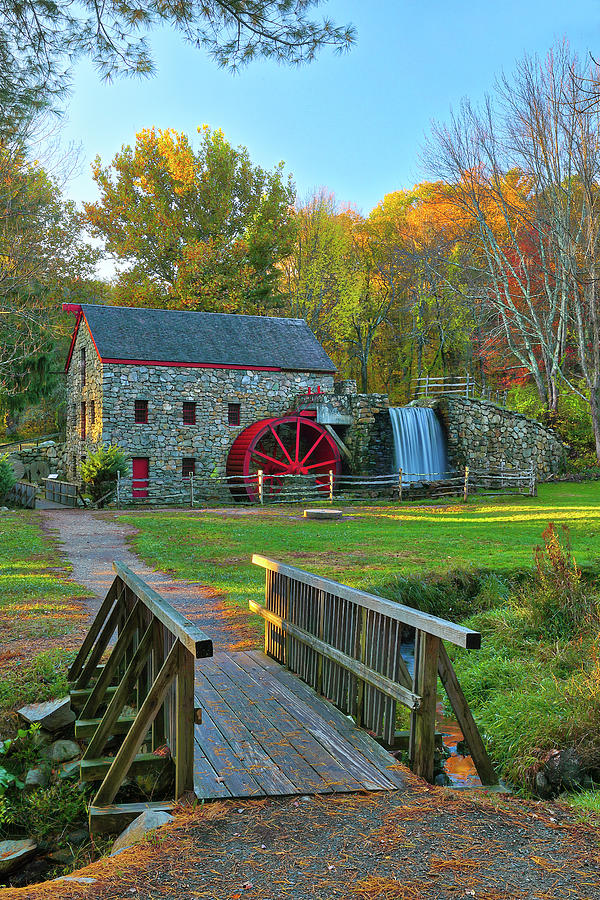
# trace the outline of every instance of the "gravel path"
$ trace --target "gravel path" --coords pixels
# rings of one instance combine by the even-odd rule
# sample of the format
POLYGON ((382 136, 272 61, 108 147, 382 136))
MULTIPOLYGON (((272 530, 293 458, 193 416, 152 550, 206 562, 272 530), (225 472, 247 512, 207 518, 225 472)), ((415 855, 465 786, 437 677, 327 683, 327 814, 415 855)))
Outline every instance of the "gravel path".
POLYGON ((128 567, 207 633, 214 643, 215 650, 229 650, 253 648, 258 646, 256 634, 247 624, 247 616, 243 610, 227 606, 210 587, 177 579, 148 567, 130 548, 127 541, 136 533, 136 529, 121 522, 110 513, 63 509, 56 510, 40 510, 44 530, 57 538, 65 555, 73 567, 72 576, 75 581, 91 590, 93 596, 88 600, 90 617, 94 615, 114 578, 113 561, 118 560, 128 567))

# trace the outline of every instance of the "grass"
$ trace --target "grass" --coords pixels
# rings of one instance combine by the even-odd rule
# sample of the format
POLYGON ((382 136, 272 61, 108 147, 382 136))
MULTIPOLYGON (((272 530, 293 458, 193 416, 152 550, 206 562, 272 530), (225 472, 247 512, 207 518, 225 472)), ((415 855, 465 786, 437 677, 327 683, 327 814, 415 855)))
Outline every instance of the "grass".
POLYGON ((38 517, 34 512, 18 511, 0 513, 0 630, 2 634, 2 645, 0 649, 0 735, 8 728, 9 713, 23 704, 53 698, 66 692, 66 665, 80 636, 80 629, 88 616, 78 599, 86 594, 85 590, 69 580, 67 571, 50 539, 42 531, 38 517))
POLYGON ((336 523, 302 520, 300 509, 280 508, 225 511, 170 511, 125 515, 125 519, 141 531, 132 541, 138 553, 152 565, 186 579, 208 585, 227 601, 247 608, 248 598, 261 599, 264 591, 264 572, 249 562, 254 551, 466 624, 484 633, 483 649, 477 653, 454 652, 459 677, 498 766, 514 783, 529 784, 545 753, 553 747, 576 746, 592 770, 600 766, 600 716, 590 711, 600 707, 599 625, 595 611, 600 590, 596 578, 600 571, 600 483, 541 485, 539 498, 513 498, 444 506, 402 505, 352 508, 351 517, 336 523), (561 619, 565 585, 547 583, 535 569, 533 552, 549 522, 568 526, 575 558, 583 570, 581 602, 589 617, 561 619))
POLYGON ((301 508, 271 508, 264 511, 242 507, 232 513, 213 511, 169 511, 124 515, 125 520, 141 530, 133 540, 134 548, 151 564, 185 579, 207 584, 221 592, 229 601, 247 607, 248 598, 261 596, 265 573, 250 564, 251 554, 258 552, 360 588, 383 593, 402 575, 410 578, 484 572, 513 576, 515 572, 532 569, 532 550, 549 521, 568 524, 577 561, 584 567, 593 567, 600 559, 600 483, 594 483, 541 485, 539 498, 505 498, 493 503, 443 506, 403 506, 352 507, 351 518, 335 523, 301 519, 301 508))

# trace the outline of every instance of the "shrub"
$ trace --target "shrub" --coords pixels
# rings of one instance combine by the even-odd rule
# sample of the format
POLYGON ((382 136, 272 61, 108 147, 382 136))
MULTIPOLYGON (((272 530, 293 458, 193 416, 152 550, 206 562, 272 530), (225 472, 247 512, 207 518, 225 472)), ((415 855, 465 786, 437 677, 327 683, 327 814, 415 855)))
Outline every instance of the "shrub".
POLYGON ((89 492, 93 501, 98 501, 110 494, 115 485, 118 473, 122 476, 126 475, 128 471, 127 459, 123 451, 116 445, 109 445, 101 444, 98 449, 87 457, 86 461, 81 464, 80 471, 81 477, 89 492))
POLYGON ((8 459, 8 454, 0 457, 0 499, 14 487, 16 480, 11 464, 8 459))
POLYGON ((578 632, 597 610, 597 600, 592 589, 581 582, 581 573, 573 556, 570 543, 568 528, 563 526, 564 548, 561 544, 558 531, 554 523, 549 523, 542 535, 544 546, 538 546, 533 550, 536 568, 536 582, 531 591, 529 602, 535 618, 543 628, 544 637, 552 639, 563 638, 569 639, 578 632))

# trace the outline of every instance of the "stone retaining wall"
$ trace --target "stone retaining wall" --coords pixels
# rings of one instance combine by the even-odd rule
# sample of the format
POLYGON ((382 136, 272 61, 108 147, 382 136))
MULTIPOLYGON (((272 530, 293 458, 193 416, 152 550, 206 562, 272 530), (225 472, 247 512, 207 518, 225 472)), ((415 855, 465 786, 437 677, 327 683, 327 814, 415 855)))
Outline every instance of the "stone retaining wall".
POLYGON ((503 463, 509 468, 528 470, 534 465, 538 479, 562 471, 566 463, 566 451, 555 432, 522 414, 497 406, 487 400, 443 397, 430 402, 441 421, 447 436, 448 457, 450 469, 460 469, 467 465, 475 469, 485 469, 499 467, 503 463))

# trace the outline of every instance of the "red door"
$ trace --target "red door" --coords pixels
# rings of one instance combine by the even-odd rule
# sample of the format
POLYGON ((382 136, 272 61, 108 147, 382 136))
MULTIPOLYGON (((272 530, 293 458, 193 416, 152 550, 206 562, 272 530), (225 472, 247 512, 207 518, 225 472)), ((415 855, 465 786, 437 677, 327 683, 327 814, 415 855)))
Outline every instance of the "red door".
POLYGON ((143 457, 138 457, 132 459, 132 470, 133 474, 132 495, 135 498, 144 498, 148 497, 149 474, 149 458, 143 457))

